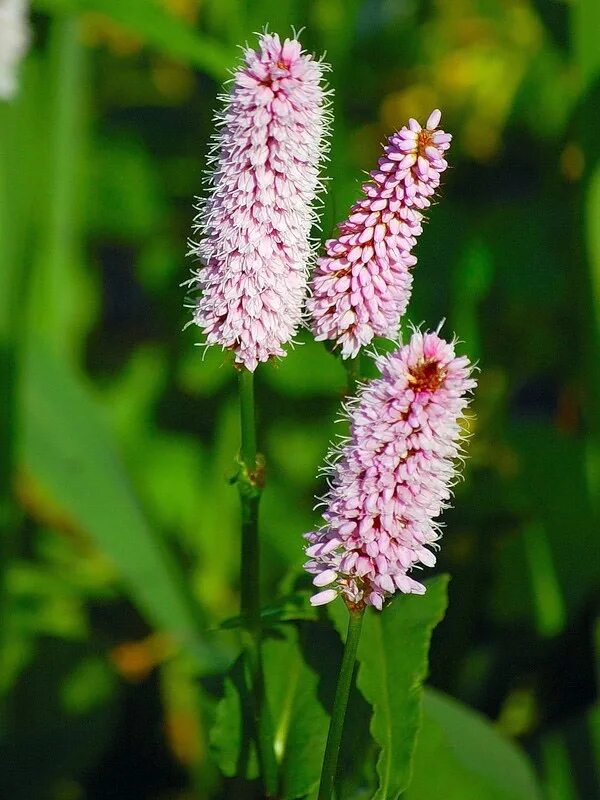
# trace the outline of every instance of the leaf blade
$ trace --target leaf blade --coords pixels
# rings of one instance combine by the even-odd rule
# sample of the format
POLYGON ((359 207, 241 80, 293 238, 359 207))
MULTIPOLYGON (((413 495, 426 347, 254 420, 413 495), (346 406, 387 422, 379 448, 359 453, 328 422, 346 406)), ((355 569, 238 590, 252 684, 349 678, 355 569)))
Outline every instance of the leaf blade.
MULTIPOLYGON (((303 650, 304 641, 320 634, 313 623, 301 623, 298 627, 287 624, 278 628, 275 634, 263 643, 263 656, 267 694, 275 733, 275 748, 280 774, 280 795, 283 800, 293 800, 305 796, 315 789, 318 782, 328 726, 328 715, 318 699, 319 677, 312 664, 307 663, 303 650)), ((258 776, 258 764, 255 748, 245 721, 249 715, 242 713, 247 700, 247 683, 244 678, 242 662, 240 658, 226 679, 224 695, 217 707, 216 719, 210 734, 211 749, 221 770, 229 777, 237 776, 252 780, 258 776)))
POLYGON ((500 735, 480 714, 438 691, 429 688, 425 691, 423 725, 416 748, 413 778, 406 794, 406 800, 425 800, 442 795, 448 800, 479 800, 482 796, 489 800, 540 800, 541 796, 534 774, 523 754, 511 742, 500 735))
POLYGON ((432 630, 443 617, 447 606, 447 576, 440 576, 428 582, 425 596, 401 595, 382 612, 367 610, 358 654, 359 666, 357 686, 372 706, 371 734, 381 748, 377 764, 380 785, 372 800, 395 800, 409 783, 416 738, 420 724, 421 712, 422 684, 427 672, 427 656, 432 630), (394 648, 394 642, 398 639, 404 647, 394 648))
POLYGON ((187 644, 199 658, 210 658, 207 649, 199 640, 199 622, 197 608, 175 561, 161 539, 150 528, 134 496, 99 409, 80 378, 40 340, 33 340, 27 350, 22 386, 23 418, 19 447, 19 458, 27 476, 34 479, 33 492, 38 494, 39 512, 44 515, 49 501, 50 511, 93 539, 97 547, 112 560, 129 588, 133 599, 151 622, 187 644))

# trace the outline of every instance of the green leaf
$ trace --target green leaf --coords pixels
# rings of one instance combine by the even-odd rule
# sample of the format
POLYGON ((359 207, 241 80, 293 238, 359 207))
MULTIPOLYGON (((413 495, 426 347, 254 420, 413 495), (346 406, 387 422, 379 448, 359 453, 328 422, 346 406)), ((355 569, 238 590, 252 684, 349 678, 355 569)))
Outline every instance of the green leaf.
POLYGON ((230 777, 238 776, 251 780, 257 778, 259 774, 258 762, 255 745, 252 739, 252 731, 248 722, 251 717, 251 712, 243 656, 239 656, 225 678, 223 695, 216 708, 214 723, 210 732, 210 747, 216 762, 225 776, 230 777))
POLYGON ((428 800, 439 797, 451 800, 540 800, 540 791, 532 770, 526 758, 515 745, 503 737, 478 713, 451 698, 431 689, 425 691, 422 728, 419 735, 414 760, 413 778, 405 796, 406 800, 428 800))
MULTIPOLYGON (((328 716, 318 699, 319 676, 305 659, 302 645, 305 638, 314 643, 314 637, 319 635, 319 626, 309 623, 298 626, 288 625, 279 627, 275 636, 266 640, 263 646, 263 656, 267 697, 273 720, 275 751, 280 770, 280 787, 282 800, 290 800, 304 796, 317 786, 328 727, 328 716)), ((215 723, 211 731, 211 745, 218 764, 225 775, 253 779, 259 774, 255 748, 246 725, 248 696, 241 657, 225 679, 224 695, 217 708, 215 723)))
POLYGON ((201 69, 217 81, 221 81, 227 77, 229 69, 235 61, 235 51, 225 47, 215 40, 200 34, 183 21, 170 13, 155 0, 70 0, 36 0, 34 5, 45 12, 72 13, 92 11, 105 14, 165 54, 201 69))
POLYGON ((439 576, 427 582, 427 591, 424 596, 408 595, 397 596, 381 613, 367 608, 358 652, 359 668, 356 684, 372 707, 371 734, 381 748, 377 765, 379 787, 372 800, 395 800, 409 783, 416 736, 420 725, 422 696, 422 683, 427 673, 429 643, 433 629, 443 618, 447 605, 448 576, 439 576))
POLYGON ((114 562, 141 610, 155 626, 170 632, 193 648, 199 658, 207 658, 208 652, 198 639, 199 625, 197 608, 186 588, 186 580, 160 538, 149 527, 136 501, 99 410, 80 378, 41 341, 34 341, 28 349, 24 372, 23 399, 24 408, 19 460, 24 464, 29 481, 25 488, 25 501, 31 503, 41 516, 61 520, 92 537, 96 545, 114 562))

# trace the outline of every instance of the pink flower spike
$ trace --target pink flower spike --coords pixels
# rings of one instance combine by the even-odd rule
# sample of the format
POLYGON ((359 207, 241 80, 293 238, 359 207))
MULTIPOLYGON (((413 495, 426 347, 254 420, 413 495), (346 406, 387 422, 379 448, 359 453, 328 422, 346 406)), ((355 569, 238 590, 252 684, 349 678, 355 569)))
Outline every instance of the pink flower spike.
POLYGON ((285 354, 284 345, 291 341, 301 321, 309 262, 314 254, 309 234, 316 215, 312 207, 320 188, 319 164, 324 151, 328 120, 328 93, 322 88, 325 65, 303 52, 298 41, 287 39, 282 43, 276 34, 262 34, 257 51, 246 49, 245 62, 235 73, 223 110, 217 117, 218 127, 209 159, 214 165, 208 180, 207 197, 198 202, 194 229, 201 237, 191 248, 202 264, 189 283, 202 294, 194 305, 193 322, 203 330, 206 343, 234 351, 236 363, 254 371, 258 363, 285 354))
POLYGON ((370 175, 371 180, 362 186, 363 196, 353 205, 348 219, 339 225, 339 236, 326 242, 324 256, 319 258, 311 282, 311 296, 307 302, 313 333, 318 341, 329 340, 339 347, 343 358, 352 358, 376 336, 395 338, 412 291, 412 269, 417 261, 412 251, 421 232, 424 215, 440 183, 440 175, 448 166, 442 154, 449 148, 451 136, 437 129, 442 113, 436 109, 430 115, 424 129, 414 120, 389 138, 377 168, 370 175))
POLYGON ((462 453, 460 424, 476 384, 471 375, 472 367, 467 358, 455 354, 453 344, 443 340, 437 334, 415 331, 407 344, 390 354, 376 359, 381 376, 361 388, 357 397, 349 406, 350 438, 340 451, 331 453, 328 460, 333 462, 322 529, 312 536, 310 571, 317 586, 332 584, 336 586, 312 597, 312 604, 327 603, 339 592, 350 606, 373 605, 377 610, 396 592, 423 594, 426 588, 408 574, 417 566, 432 566, 436 560, 430 549, 441 536, 437 519, 448 503, 462 453))

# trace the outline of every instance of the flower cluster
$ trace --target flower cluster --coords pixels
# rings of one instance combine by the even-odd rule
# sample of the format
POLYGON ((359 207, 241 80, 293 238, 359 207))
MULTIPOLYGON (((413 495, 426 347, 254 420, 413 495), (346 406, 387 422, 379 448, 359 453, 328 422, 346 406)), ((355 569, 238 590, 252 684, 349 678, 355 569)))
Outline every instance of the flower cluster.
POLYGON ((364 386, 349 407, 350 437, 335 460, 324 515, 325 525, 321 530, 306 534, 308 562, 304 567, 315 576, 313 583, 318 587, 331 586, 312 597, 313 605, 328 603, 341 593, 350 605, 359 606, 369 604, 381 610, 385 598, 397 592, 423 593, 426 588, 408 574, 418 565, 433 566, 436 559, 430 548, 441 535, 436 520, 450 499, 452 483, 457 474, 456 461, 460 457, 461 421, 475 383, 468 358, 456 356, 452 345, 435 334, 416 331, 408 343, 395 352, 376 359, 382 376, 364 386))
POLYGON ((375 335, 395 338, 411 294, 412 272, 416 259, 412 251, 422 230, 423 210, 427 208, 440 182, 440 175, 448 166, 443 154, 450 146, 451 136, 438 128, 442 112, 434 110, 423 129, 415 119, 389 138, 376 170, 370 173, 371 180, 363 186, 363 197, 355 203, 347 220, 340 225, 338 238, 326 241, 326 255, 319 259, 311 284, 312 296, 307 303, 316 340, 330 340, 341 349, 342 358, 355 357, 362 346, 369 344, 375 335))
POLYGON ((319 168, 327 125, 327 93, 323 88, 324 65, 302 51, 299 41, 287 39, 282 43, 278 35, 262 34, 258 51, 247 49, 244 64, 234 75, 232 91, 225 101, 213 150, 214 171, 209 177, 208 199, 198 205, 194 228, 202 238, 192 249, 203 264, 190 283, 201 290, 192 320, 205 331, 206 343, 233 350, 236 362, 253 371, 258 363, 284 354, 283 345, 292 339, 299 325, 306 291, 308 263, 312 252, 310 233, 315 214, 311 207, 320 187, 319 168))
POLYGON ((26 51, 29 40, 29 29, 27 17, 28 9, 28 4, 26 0, 0 0, 0 99, 9 99, 15 94, 17 87, 17 71, 20 63, 26 51))

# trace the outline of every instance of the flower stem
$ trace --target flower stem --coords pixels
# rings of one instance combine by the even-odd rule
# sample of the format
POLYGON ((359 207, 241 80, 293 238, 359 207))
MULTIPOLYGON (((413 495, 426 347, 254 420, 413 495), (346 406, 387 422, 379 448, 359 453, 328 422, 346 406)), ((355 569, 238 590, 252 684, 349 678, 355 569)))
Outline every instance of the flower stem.
POLYGON ((318 800, 331 800, 336 774, 344 723, 355 664, 364 613, 364 608, 359 610, 349 610, 349 622, 344 652, 338 680, 322 768, 318 800))
POLYGON ((249 696, 258 756, 267 796, 273 797, 277 790, 277 766, 274 753, 272 723, 266 701, 261 646, 259 547, 258 523, 259 517, 259 505, 264 479, 262 461, 257 450, 253 373, 243 368, 239 371, 239 387, 241 434, 241 447, 240 452, 242 467, 238 482, 242 513, 241 534, 241 613, 244 620, 243 641, 247 672, 249 679, 249 696))
POLYGON ((259 634, 260 624, 258 515, 262 481, 258 473, 253 373, 243 368, 239 374, 240 420, 241 424, 241 449, 242 473, 239 485, 242 513, 241 590, 241 611, 246 620, 247 625, 252 632, 259 634))

